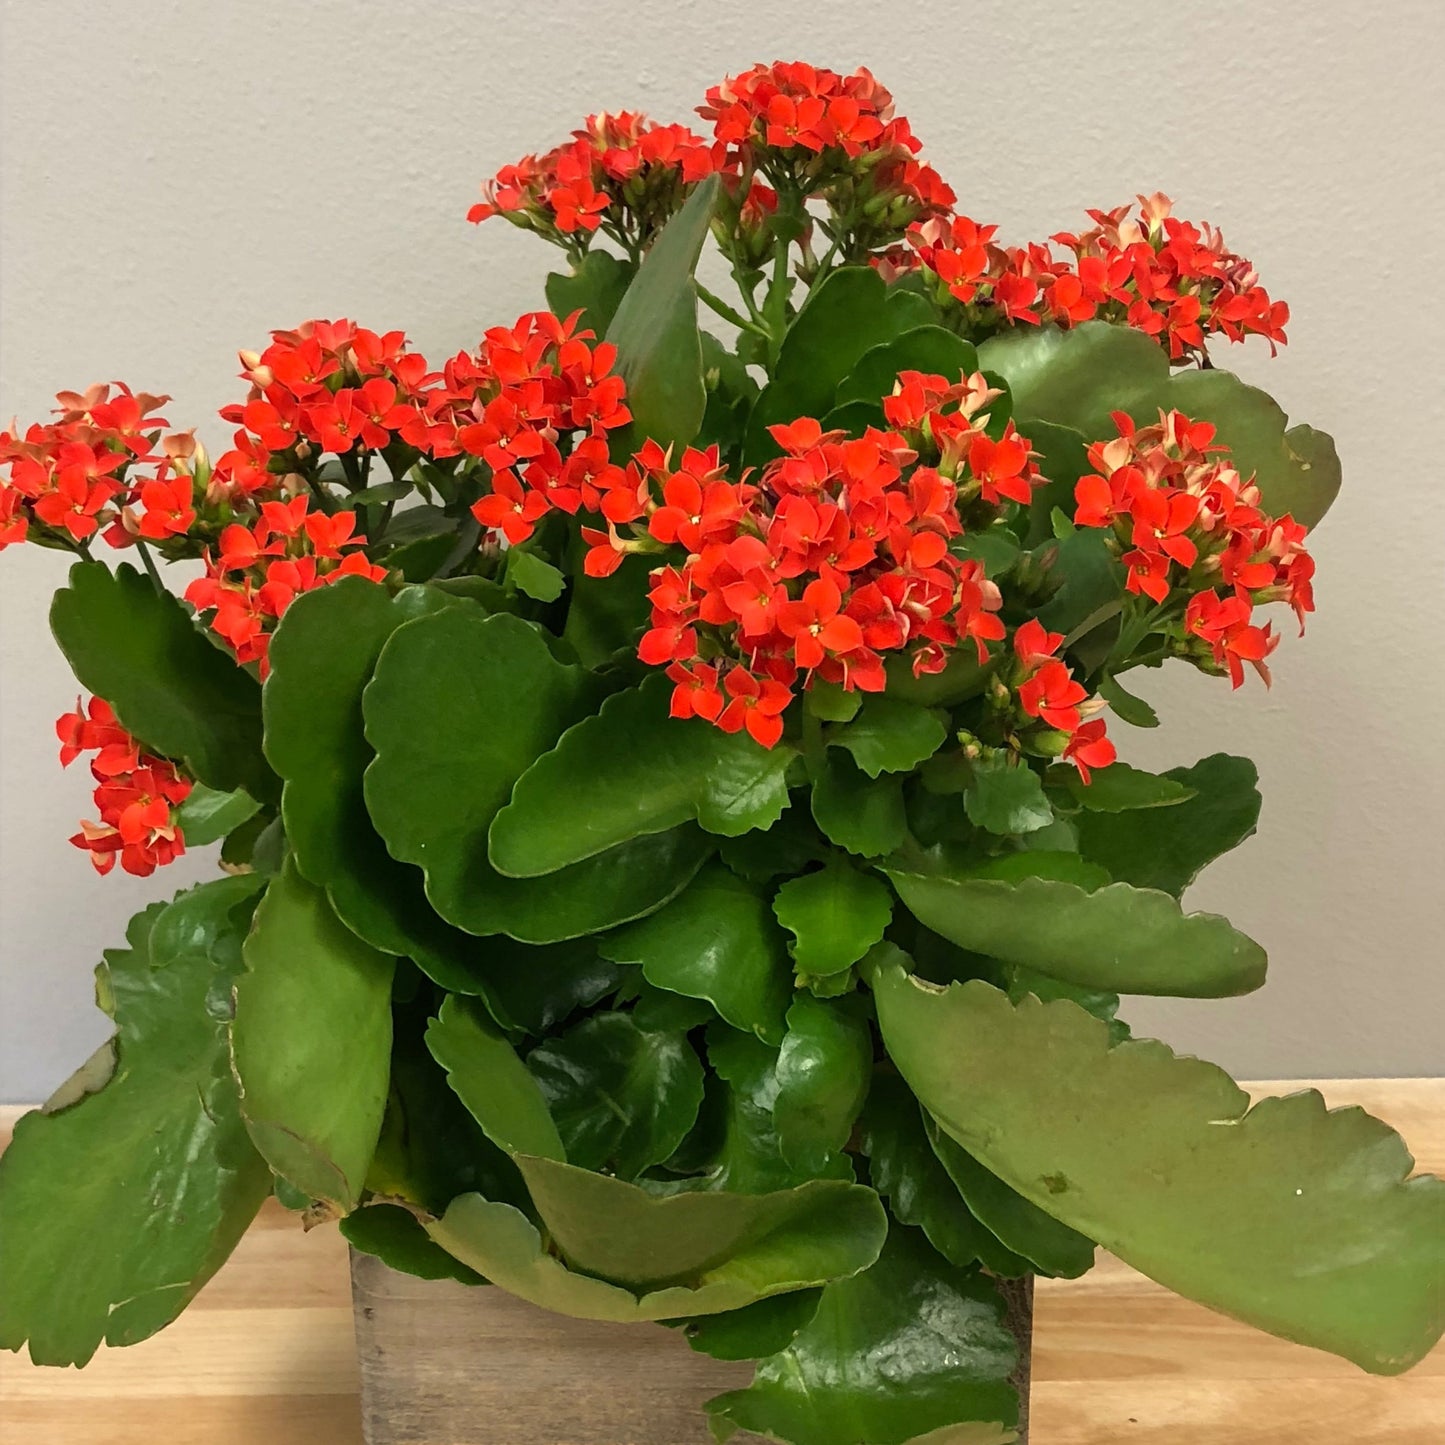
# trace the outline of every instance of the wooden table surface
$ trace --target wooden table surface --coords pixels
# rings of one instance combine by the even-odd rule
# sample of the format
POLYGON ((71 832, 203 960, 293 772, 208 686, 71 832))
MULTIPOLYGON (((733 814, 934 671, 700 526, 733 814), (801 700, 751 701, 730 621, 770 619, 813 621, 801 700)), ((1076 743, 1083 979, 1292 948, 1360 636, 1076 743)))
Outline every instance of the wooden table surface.
MULTIPOLYGON (((26 1358, 0 1351, 0 1443, 16 1445, 360 1445, 356 1367, 344 1245, 333 1225, 303 1236, 293 1217, 268 1206, 229 1262, 176 1324, 138 1347, 103 1352, 83 1371, 35 1369, 26 1358)), ((1107 1257, 1099 1268, 1077 1282, 1040 1282, 1034 1372, 1033 1445, 1438 1445, 1445 1440, 1445 1347, 1400 1379, 1377 1379, 1325 1354, 1274 1340, 1171 1295, 1107 1257)), ((1360 1103, 1398 1127, 1412 1146, 1421 1169, 1445 1174, 1445 1080, 1319 1082, 1330 1104, 1360 1103)), ((1251 1085, 1261 1091, 1288 1092, 1304 1084, 1251 1085)))

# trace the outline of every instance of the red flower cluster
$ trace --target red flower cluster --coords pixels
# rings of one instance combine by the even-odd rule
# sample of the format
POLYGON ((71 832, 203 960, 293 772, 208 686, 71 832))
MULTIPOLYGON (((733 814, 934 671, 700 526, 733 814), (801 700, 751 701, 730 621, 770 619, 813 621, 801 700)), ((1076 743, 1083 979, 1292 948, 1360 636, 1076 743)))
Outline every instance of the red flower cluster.
POLYGON ((483 188, 486 199, 470 208, 467 219, 475 223, 498 215, 577 251, 586 250, 592 234, 601 228, 636 255, 679 204, 688 187, 717 170, 715 148, 682 125, 657 125, 638 113, 591 115, 568 141, 542 156, 528 156, 501 169, 483 188))
POLYGON ((1252 624, 1254 605, 1284 600, 1296 611, 1303 632, 1305 614, 1313 609, 1313 560, 1305 549, 1305 528, 1290 517, 1272 518, 1261 509, 1259 489, 1224 460, 1225 448, 1214 443, 1214 425, 1173 412, 1161 414, 1159 424, 1140 429, 1126 413, 1113 414, 1120 436, 1091 446, 1088 459, 1096 471, 1076 483, 1076 525, 1112 528, 1128 572, 1127 589, 1162 605, 1178 593, 1188 595, 1184 632, 1207 642, 1216 665, 1227 667, 1235 688, 1243 683, 1242 663, 1249 662, 1269 681, 1264 660, 1278 642, 1270 627, 1252 624))
POLYGON ((724 173, 748 179, 759 173, 776 186, 827 199, 837 221, 852 235, 850 251, 867 252, 902 235, 911 223, 948 212, 956 195, 933 168, 916 159, 921 146, 906 119, 895 115, 892 95, 865 68, 847 76, 800 62, 760 64, 710 89, 698 114, 713 122, 716 137, 725 149, 724 173))
POLYGON ((276 496, 283 474, 294 471, 320 451, 341 455, 388 450, 399 438, 425 437, 426 423, 421 408, 436 378, 424 357, 409 351, 402 331, 378 333, 343 320, 312 320, 291 331, 273 331, 271 344, 261 353, 241 352, 242 376, 252 384, 247 401, 222 408, 221 418, 239 426, 232 449, 217 459, 210 488, 233 503, 276 496))
MULTIPOLYGON (((908 234, 917 262, 936 274, 944 291, 962 304, 987 306, 1007 324, 1052 322, 1066 328, 1095 318, 1122 322, 1163 340, 1175 360, 1203 354, 1206 336, 1217 333, 1237 342, 1249 334, 1265 335, 1273 346, 1286 340, 1287 304, 1270 299, 1249 262, 1226 248, 1218 230, 1173 218, 1168 196, 1141 197, 1138 218, 1130 218, 1130 207, 1088 212, 1096 227, 1080 234, 1060 233, 1051 239, 1072 253, 1072 259, 1060 260, 1044 245, 1004 248, 995 243, 996 226, 981 226, 964 216, 924 221, 908 234)), ((891 258, 893 269, 909 264, 905 258, 891 258)))
POLYGON ((592 333, 575 331, 577 315, 564 322, 547 312, 523 316, 515 327, 489 330, 476 357, 458 356, 449 367, 428 408, 434 434, 426 438, 432 455, 464 453, 481 458, 492 471, 491 491, 471 508, 482 526, 502 532, 512 544, 527 539, 541 516, 554 509, 573 515, 583 506, 597 511, 603 494, 624 472, 609 462, 607 433, 630 421, 622 378, 610 372, 617 349, 609 343, 589 344, 592 333))
POLYGON ((0 548, 26 540, 33 523, 76 544, 85 542, 110 523, 105 539, 115 545, 126 545, 134 536, 116 521, 120 505, 140 504, 147 512, 133 524, 140 536, 165 536, 166 517, 189 509, 190 476, 170 476, 173 456, 185 438, 169 438, 164 453, 155 450, 167 420, 153 413, 170 398, 134 392, 119 382, 114 389, 100 384, 83 393, 59 393, 55 422, 31 425, 21 437, 10 431, 0 432, 0 467, 9 467, 9 479, 0 483, 0 548))
POLYGON ((996 394, 978 374, 951 385, 945 378, 906 372, 884 408, 895 430, 871 429, 852 441, 808 418, 770 429, 785 454, 764 468, 757 482, 728 480, 716 448, 687 450, 678 466, 652 441, 627 464, 597 475, 607 531, 583 527, 590 576, 614 572, 624 555, 680 546, 686 559, 653 571, 651 626, 638 649, 643 661, 666 668, 674 682, 673 715, 702 717, 731 732, 745 728, 764 747, 776 744, 799 678, 806 689, 814 675, 849 690, 880 691, 885 687, 884 652, 908 652, 916 674, 942 670, 949 651, 971 640, 981 660, 1004 633, 999 592, 976 560, 956 556, 948 544, 963 532, 959 506, 1026 502, 1038 477, 1026 443, 1008 423, 996 437, 988 432, 987 404, 996 394))
POLYGON ((93 866, 102 874, 110 872, 118 857, 125 872, 144 877, 184 853, 184 838, 175 823, 175 810, 189 794, 193 785, 169 761, 143 752, 137 741, 118 723, 108 702, 93 697, 86 712, 77 701, 77 710, 56 720, 62 766, 68 766, 80 753, 95 751, 90 770, 98 785, 94 797, 101 821, 81 823, 81 831, 69 840, 89 853, 93 866))
POLYGON ((1089 783, 1092 769, 1105 767, 1115 761, 1117 751, 1106 735, 1106 725, 1102 719, 1083 721, 1086 711, 1096 710, 1097 705, 1090 703, 1086 689, 1073 677, 1066 663, 1056 656, 1065 639, 1063 635, 1049 631, 1034 617, 1018 627, 1013 639, 1013 696, 1025 717, 1039 720, 1047 729, 1068 735, 1061 755, 1076 766, 1085 784, 1089 783))
POLYGON ((202 614, 210 613, 209 628, 229 644, 240 663, 259 662, 263 679, 267 673, 267 648, 276 623, 297 595, 355 574, 378 582, 384 580, 387 569, 369 562, 364 553, 352 550, 363 545, 366 537, 354 534, 356 514, 348 511, 327 514, 309 512, 309 499, 302 495, 288 502, 269 501, 262 504, 260 518, 254 525, 230 524, 219 536, 219 556, 206 552, 206 575, 192 582, 184 595, 202 614))

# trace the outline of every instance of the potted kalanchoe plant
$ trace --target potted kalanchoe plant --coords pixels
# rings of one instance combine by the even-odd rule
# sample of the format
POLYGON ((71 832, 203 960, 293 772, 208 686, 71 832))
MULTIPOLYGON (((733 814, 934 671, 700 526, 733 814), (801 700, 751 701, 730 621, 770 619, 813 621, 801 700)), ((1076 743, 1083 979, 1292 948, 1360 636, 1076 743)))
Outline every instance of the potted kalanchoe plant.
POLYGON ((1287 313, 1213 228, 1181 221, 1157 194, 1044 244, 1010 248, 965 214, 873 77, 777 63, 724 81, 699 109, 710 135, 628 114, 595 116, 557 149, 501 170, 471 219, 506 218, 565 251, 540 310, 437 366, 393 332, 313 320, 242 356, 245 397, 221 413, 235 437, 215 455, 157 414, 165 399, 115 387, 61 395, 55 421, 3 436, 0 536, 78 553, 51 622, 88 700, 59 722, 63 762, 88 757, 99 815, 74 837, 97 867, 142 874, 217 839, 226 875, 145 909, 97 973, 115 1039, 19 1129, 0 1167, 0 1343, 56 1365, 150 1336, 184 1309, 273 1193, 396 1270, 500 1289, 583 1320, 670 1322, 701 1351, 758 1362, 755 1377, 708 1403, 713 1426, 807 1445, 1019 1438, 1018 1280, 1083 1274, 1100 1244, 1163 1284, 1232 1316, 1387 1374, 1419 1361, 1441 1334, 1445 1191, 1383 1123, 1305 1092, 1254 1104, 1219 1068, 1129 1035, 1118 995, 1237 996, 1264 982, 1260 944, 1179 900, 1203 866, 1253 833, 1260 804, 1251 763, 1222 753, 1157 776, 1114 760, 1117 729, 1157 723, 1125 675, 1175 658, 1241 686, 1312 606, 1308 536, 1339 488, 1333 443, 1210 361, 1212 343, 1283 339, 1287 313), (156 563, 201 560, 180 601, 156 563))

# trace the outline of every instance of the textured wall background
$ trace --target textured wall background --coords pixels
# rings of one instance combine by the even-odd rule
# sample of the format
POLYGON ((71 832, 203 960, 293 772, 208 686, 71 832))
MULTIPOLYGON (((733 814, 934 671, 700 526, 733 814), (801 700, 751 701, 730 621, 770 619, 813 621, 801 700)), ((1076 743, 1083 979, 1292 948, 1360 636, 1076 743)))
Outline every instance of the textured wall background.
MULTIPOLYGON (((1445 10, 1437 0, 1229 0, 1144 13, 1126 0, 979 0, 967 6, 630 0, 630 4, 343 3, 3 0, 0 209, 0 413, 39 417, 55 390, 115 376, 174 396, 169 418, 224 440, 213 409, 238 395, 233 352, 305 317, 349 315, 378 328, 401 326, 431 356, 473 344, 484 326, 540 304, 548 249, 501 224, 473 230, 462 219, 483 174, 560 137, 590 109, 635 107, 685 120, 709 83, 758 59, 800 57, 846 69, 865 62, 889 85, 968 212, 1021 241, 1080 223, 1083 209, 1163 187, 1187 214, 1213 219, 1296 311, 1286 352, 1232 351, 1227 364, 1268 385, 1293 415, 1334 432, 1346 465, 1346 491, 1317 538, 1319 611, 1304 642, 1285 639, 1271 695, 1252 685, 1240 693, 1180 668, 1146 679, 1166 726, 1135 738, 1132 760, 1165 767, 1226 747, 1258 759, 1267 803, 1260 835, 1197 885, 1193 906, 1224 909, 1271 949, 1274 976, 1262 995, 1224 1003, 1127 1002, 1132 1021, 1252 1076, 1445 1073, 1445 774, 1439 740, 1445 721, 1445 509, 1439 440, 1445 427, 1445 196, 1438 165, 1445 10)), ((0 560, 0 991, 0 1101, 44 1097, 106 1034, 90 1003, 90 969, 141 904, 211 871, 199 855, 150 880, 99 879, 65 839, 89 802, 86 774, 57 769, 51 721, 74 700, 73 684, 45 629, 47 599, 65 571, 60 555, 18 548, 0 560)))

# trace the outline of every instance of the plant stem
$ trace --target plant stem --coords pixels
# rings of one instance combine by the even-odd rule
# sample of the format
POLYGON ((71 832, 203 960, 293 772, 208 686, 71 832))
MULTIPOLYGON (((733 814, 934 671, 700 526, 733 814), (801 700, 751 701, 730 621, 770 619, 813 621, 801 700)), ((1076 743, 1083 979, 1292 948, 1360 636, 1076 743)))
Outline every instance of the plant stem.
POLYGON ((137 549, 143 561, 145 569, 150 578, 157 593, 164 593, 166 589, 160 576, 150 549, 146 545, 144 541, 138 538, 136 542, 137 549))
POLYGON ((699 298, 718 315, 740 329, 767 339, 769 334, 763 326, 745 317, 734 308, 699 283, 695 283, 699 298))
POLYGON ((802 732, 803 754, 809 778, 816 781, 823 775, 826 751, 822 729, 822 721, 808 706, 805 698, 802 713, 802 732))

